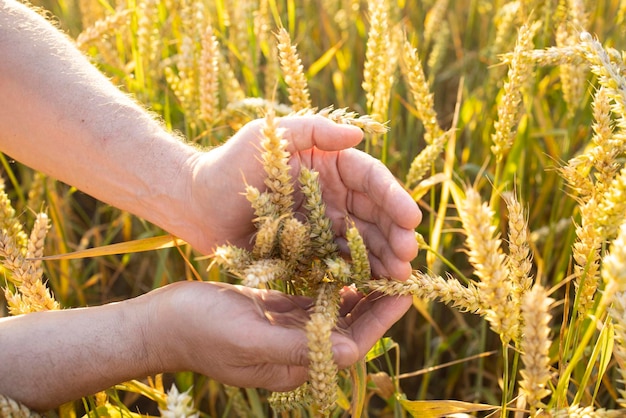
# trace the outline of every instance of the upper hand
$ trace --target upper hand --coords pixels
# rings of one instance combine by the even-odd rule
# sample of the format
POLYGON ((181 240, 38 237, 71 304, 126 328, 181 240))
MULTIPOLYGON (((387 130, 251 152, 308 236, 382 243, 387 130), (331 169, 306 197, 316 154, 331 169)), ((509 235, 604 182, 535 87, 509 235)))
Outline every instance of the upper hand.
MULTIPOLYGON (((380 161, 352 147, 360 142, 363 134, 359 128, 337 124, 321 116, 294 116, 280 119, 280 126, 286 129, 284 137, 288 142, 288 150, 291 154, 292 179, 297 179, 301 165, 318 170, 323 197, 340 246, 345 249, 344 233, 346 215, 355 222, 370 252, 370 260, 374 275, 406 279, 411 273, 410 261, 418 254, 414 231, 421 220, 421 213, 415 202, 380 161)), ((209 254, 216 245, 227 243, 249 248, 255 231, 252 221, 255 215, 243 193, 246 183, 262 189, 265 175, 260 158, 260 130, 264 121, 257 120, 248 124, 222 146, 198 155, 193 164, 193 181, 190 191, 191 216, 200 219, 206 229, 195 229, 196 240, 190 243, 199 250, 209 254)), ((306 212, 300 205, 302 200, 296 198, 295 211, 306 212)))

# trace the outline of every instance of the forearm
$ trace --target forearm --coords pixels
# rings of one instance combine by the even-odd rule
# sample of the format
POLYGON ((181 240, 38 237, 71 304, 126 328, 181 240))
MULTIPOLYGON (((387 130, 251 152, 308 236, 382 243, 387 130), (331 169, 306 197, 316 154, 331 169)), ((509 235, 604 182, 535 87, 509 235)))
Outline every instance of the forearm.
POLYGON ((186 179, 180 173, 185 171, 196 153, 194 149, 169 134, 145 111, 111 84, 64 36, 37 14, 12 0, 0 0, 0 127, 0 149, 15 159, 76 187, 100 200, 129 211, 167 228, 168 213, 182 204, 186 179))
POLYGON ((139 313, 143 311, 135 300, 90 308, 40 312, 14 317, 0 319, 0 393, 19 401, 32 408, 40 410, 50 409, 68 401, 78 399, 132 378, 143 377, 154 372, 152 362, 154 358, 143 336, 143 319, 139 313))

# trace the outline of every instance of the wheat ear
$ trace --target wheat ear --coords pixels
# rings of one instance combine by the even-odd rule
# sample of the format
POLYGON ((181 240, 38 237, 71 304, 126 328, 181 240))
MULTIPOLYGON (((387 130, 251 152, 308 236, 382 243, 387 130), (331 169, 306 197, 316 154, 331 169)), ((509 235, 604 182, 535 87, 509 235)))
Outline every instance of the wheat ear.
POLYGON ((520 388, 526 399, 532 414, 538 409, 544 406, 540 401, 551 393, 548 384, 551 376, 550 371, 550 360, 549 351, 551 342, 549 338, 550 330, 549 324, 551 317, 549 310, 553 300, 548 297, 545 289, 540 285, 536 284, 523 298, 521 308, 524 322, 521 343, 522 359, 524 366, 520 373, 522 377, 520 388))
POLYGON ((281 28, 277 35, 279 55, 281 67, 283 72, 288 91, 290 101, 294 110, 298 111, 311 108, 312 107, 305 74, 304 75, 303 66, 297 52, 296 46, 292 45, 290 35, 286 29, 281 28))

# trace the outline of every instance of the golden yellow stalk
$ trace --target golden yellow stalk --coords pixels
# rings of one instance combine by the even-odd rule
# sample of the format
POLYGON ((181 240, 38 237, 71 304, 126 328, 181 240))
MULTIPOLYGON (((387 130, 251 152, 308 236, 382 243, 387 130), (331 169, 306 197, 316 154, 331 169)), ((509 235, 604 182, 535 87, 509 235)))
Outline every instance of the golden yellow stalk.
POLYGON ((39 418, 42 416, 30 410, 25 406, 11 399, 0 394, 0 417, 15 418, 39 418))
POLYGON ((452 132, 448 131, 449 132, 444 132, 421 150, 411 163, 406 179, 406 184, 409 188, 413 186, 423 179, 423 178, 431 168, 443 150, 449 136, 453 134, 452 132))
POLYGON ((235 387, 227 385, 224 385, 225 390, 226 394, 236 416, 241 417, 245 417, 252 416, 252 412, 247 402, 242 393, 240 388, 235 387))
POLYGON ((301 61, 297 52, 296 46, 292 45, 290 35, 286 29, 281 28, 277 34, 278 46, 281 67, 287 87, 290 101, 295 112, 298 111, 311 108, 312 106, 308 90, 308 86, 301 61))
POLYGON ((582 53, 591 66, 591 71, 598 76, 598 81, 600 85, 605 87, 607 94, 613 102, 612 109, 617 117, 617 123, 621 130, 626 130, 626 66, 622 60, 621 55, 618 51, 610 48, 604 48, 597 39, 595 39, 587 32, 580 33, 580 48, 582 53))
POLYGON ((509 220, 508 223, 508 239, 509 249, 507 259, 507 265, 509 270, 513 293, 512 298, 515 303, 521 303, 524 294, 530 290, 533 280, 530 272, 532 267, 532 257, 530 250, 529 242, 530 242, 526 215, 521 205, 513 193, 507 193, 503 196, 507 206, 509 220))
POLYGON ((48 217, 46 213, 38 213, 34 224, 31 233, 28 243, 26 256, 27 256, 29 263, 31 263, 34 275, 39 277, 43 274, 42 261, 39 259, 44 256, 44 244, 45 238, 50 228, 50 225, 48 217))
POLYGON ((619 166, 616 159, 621 152, 621 146, 623 142, 616 138, 613 132, 611 116, 610 101, 605 87, 600 87, 594 96, 593 107, 594 122, 593 127, 594 133, 592 140, 594 146, 590 149, 575 157, 571 158, 566 166, 560 169, 561 175, 565 178, 569 185, 580 197, 582 202, 602 195, 610 184, 617 172, 619 166))
POLYGON ((595 184, 594 191, 596 194, 604 192, 618 171, 619 165, 616 158, 623 152, 624 141, 614 134, 612 125, 610 100, 605 87, 600 87, 594 95, 593 108, 594 121, 592 126, 594 131, 592 139, 594 146, 589 152, 589 158, 593 162, 593 166, 596 171, 594 175, 595 184))
POLYGON ((231 245, 222 245, 216 249, 213 255, 214 261, 232 273, 242 277, 244 271, 253 261, 252 254, 247 250, 231 245))
MULTIPOLYGON (((549 66, 570 64, 575 65, 584 65, 585 61, 583 55, 581 45, 575 45, 571 46, 549 47, 542 49, 535 49, 521 53, 535 64, 541 66, 549 66)), ((505 53, 500 56, 502 63, 510 65, 514 55, 513 53, 505 53)))
POLYGON ((268 217, 257 220, 257 232, 255 236, 255 241, 252 253, 255 258, 269 258, 274 254, 274 250, 277 244, 278 234, 282 219, 278 217, 275 218, 268 217))
POLYGON ((371 279, 372 276, 368 256, 368 252, 362 237, 353 221, 349 221, 349 225, 346 231, 346 238, 351 258, 351 276, 353 281, 360 287, 371 279))
POLYGON ((255 187, 247 184, 244 195, 250 203, 255 212, 257 219, 261 219, 269 217, 272 218, 279 216, 279 209, 275 203, 273 202, 272 193, 267 191, 261 192, 255 187))
POLYGON ((349 111, 345 108, 335 109, 331 106, 321 110, 317 114, 325 117, 337 123, 352 125, 361 128, 364 132, 378 135, 386 133, 389 130, 386 124, 379 122, 368 115, 359 115, 355 112, 349 111))
POLYGON ((158 14, 159 0, 141 0, 137 2, 136 12, 137 16, 137 32, 136 32, 138 56, 142 61, 143 69, 146 74, 149 74, 156 79, 160 67, 157 61, 160 57, 159 54, 161 41, 158 27, 159 19, 158 14))
POLYGON ((314 309, 305 328, 308 340, 309 356, 309 386, 313 405, 322 414, 327 415, 334 404, 337 396, 337 376, 338 370, 333 358, 331 333, 336 324, 338 312, 338 302, 339 294, 337 286, 333 283, 323 283, 319 289, 314 309))
POLYGON ((90 27, 96 22, 100 20, 104 17, 104 9, 100 3, 96 0, 79 0, 78 4, 80 11, 80 16, 83 29, 84 28, 90 27))
POLYGON ((22 225, 16 217, 16 213, 8 196, 5 190, 5 186, 4 179, 0 178, 0 229, 4 230, 11 237, 18 248, 25 248, 28 240, 27 234, 25 233, 22 225))
POLYGON ((288 218, 283 223, 279 238, 279 243, 281 258, 291 265, 298 262, 302 257, 306 255, 310 232, 310 226, 301 222, 295 218, 288 218))
MULTIPOLYGON (((595 409, 591 406, 584 407, 579 405, 572 405, 564 409, 551 410, 545 413, 551 418, 619 418, 624 416, 624 410, 609 410, 602 408, 595 409)), ((536 417, 543 417, 539 413, 536 417)))
POLYGON ((391 279, 379 278, 381 279, 371 280, 367 283, 367 287, 372 291, 376 291, 388 295, 413 295, 425 300, 439 300, 462 311, 481 314, 485 313, 481 300, 480 292, 478 288, 475 284, 470 282, 467 287, 463 286, 457 279, 450 277, 446 280, 440 276, 433 276, 417 271, 412 274, 412 275, 407 281, 403 282, 391 279))
POLYGON ((319 173, 309 169, 302 167, 300 173, 299 180, 301 184, 301 191, 305 198, 303 206, 309 211, 308 216, 308 221, 311 227, 310 234, 311 244, 315 256, 324 259, 332 255, 338 251, 338 247, 334 240, 334 234, 332 230, 332 223, 326 215, 326 206, 323 201, 321 192, 318 181, 319 173))
POLYGON ((234 72, 232 67, 221 53, 219 56, 219 62, 221 79, 220 79, 223 86, 223 90, 225 94, 225 102, 230 103, 235 103, 243 101, 246 97, 245 93, 234 72))
POLYGON ((164 68, 166 80, 180 103, 184 113, 192 125, 199 107, 199 102, 197 92, 198 69, 196 65, 196 45, 193 37, 187 35, 183 35, 178 48, 178 53, 175 58, 177 73, 170 67, 164 68))
POLYGON ((271 394, 268 400, 273 410, 278 413, 298 408, 300 406, 307 406, 312 402, 310 390, 308 383, 306 383, 292 391, 286 392, 275 392, 271 394))
POLYGON ((367 109, 374 119, 380 122, 386 120, 386 111, 390 94, 392 70, 393 60, 389 59, 389 51, 392 47, 391 33, 386 0, 370 0, 367 2, 370 20, 364 68, 364 74, 362 86, 366 94, 367 109))
POLYGON ((613 180, 609 186, 598 199, 599 200, 595 214, 595 224, 599 227, 603 238, 613 238, 616 234, 618 228, 623 221, 626 208, 626 199, 623 198, 626 196, 626 169, 622 169, 618 175, 613 180))
POLYGON ((622 387, 618 388, 621 396, 619 400, 621 406, 626 408, 626 387, 623 386, 626 381, 626 224, 622 224, 619 229, 619 233, 610 245, 610 252, 602 259, 602 277, 605 283, 605 289, 603 297, 607 299, 607 303, 612 303, 610 310, 611 317, 614 325, 615 342, 614 354, 617 361, 617 370, 621 377, 622 387))
POLYGON ((47 187, 51 183, 47 175, 41 172, 37 171, 34 172, 32 181, 29 187, 28 194, 27 207, 36 212, 42 209, 44 203, 44 199, 47 187))
POLYGON ((519 310, 519 304, 512 300, 513 293, 505 256, 502 252, 500 239, 496 236, 496 228, 493 224, 494 215, 492 210, 487 203, 483 203, 479 194, 474 188, 467 188, 465 198, 459 210, 466 238, 469 260, 475 269, 475 273, 480 279, 478 286, 481 292, 481 301, 486 308, 486 317, 492 328, 501 338, 504 343, 517 338, 518 332, 519 310))
POLYGON ((215 36, 211 25, 207 25, 202 38, 202 49, 200 59, 199 73, 200 93, 200 115, 209 126, 215 125, 219 108, 219 45, 215 36))
MULTIPOLYGON (((578 43, 578 33, 582 30, 586 29, 588 25, 588 20, 583 1, 579 0, 568 0, 567 2, 565 19, 557 26, 556 37, 556 43, 557 47, 571 46, 578 43)), ((585 66, 577 65, 567 63, 560 66, 561 81, 564 99, 568 107, 568 113, 571 117, 579 107, 586 89, 587 70, 585 66)))
POLYGON ((261 147, 263 148, 262 159, 264 169, 267 175, 265 180, 265 184, 272 193, 272 202, 277 208, 280 215, 290 214, 293 206, 293 199, 292 194, 294 190, 290 173, 289 160, 290 156, 286 149, 287 142, 282 137, 284 129, 279 127, 273 108, 269 108, 265 119, 265 123, 262 129, 261 147))
POLYGON ((577 239, 573 246, 573 257, 575 261, 574 271, 575 281, 579 302, 577 307, 580 319, 585 318, 588 310, 593 304, 595 294, 597 289, 599 276, 599 264, 601 245, 603 240, 594 222, 598 209, 595 197, 580 205, 581 219, 581 224, 576 226, 576 231, 577 239))
POLYGON ((512 44, 511 34, 514 33, 514 28, 519 16, 521 4, 519 1, 513 1, 505 4, 496 11, 495 21, 496 31, 495 39, 490 48, 491 55, 495 55, 503 52, 509 50, 509 44, 512 44))
POLYGON ((94 22, 91 25, 84 27, 82 32, 77 37, 75 41, 78 48, 82 50, 86 50, 88 46, 95 42, 101 41, 103 37, 110 35, 113 32, 127 25, 129 21, 130 10, 126 9, 121 9, 94 22))
POLYGON ((39 214, 35 222, 29 242, 22 247, 17 244, 14 236, 11 236, 4 228, 0 232, 0 256, 2 260, 2 265, 11 272, 9 279, 15 287, 15 292, 9 287, 5 288, 5 293, 10 313, 14 315, 45 310, 54 310, 60 307, 48 288, 42 283, 42 275, 43 271, 40 260, 35 260, 29 257, 41 257, 43 253, 43 242, 49 227, 47 215, 39 214))
MULTIPOLYGON (((276 91, 279 80, 279 74, 281 74, 280 66, 280 62, 276 38, 272 36, 267 39, 268 46, 268 51, 266 55, 266 62, 263 68, 264 84, 264 91, 265 97, 271 98, 276 96, 276 91)), ((281 105, 290 109, 287 113, 291 113, 292 110, 290 106, 281 105)))
POLYGON ((440 29, 446 13, 448 8, 449 0, 436 0, 435 4, 432 7, 427 13, 424 23, 424 33, 423 31, 424 42, 427 48, 428 48, 432 39, 434 34, 438 33, 440 29))
POLYGON ((430 86, 434 83, 436 75, 438 74, 444 61, 450 42, 450 29, 447 21, 443 21, 435 37, 433 46, 428 56, 427 67, 429 76, 428 79, 430 86))
POLYGON ((227 2, 231 19, 231 24, 229 32, 230 43, 232 44, 236 52, 242 66, 250 69, 254 69, 253 57, 250 50, 251 43, 250 40, 249 28, 253 27, 253 14, 255 7, 259 3, 249 0, 244 0, 236 2, 227 2))
POLYGON ((287 279, 291 276, 290 269, 286 262, 280 259, 260 259, 253 262, 242 271, 242 284, 249 287, 262 287, 267 283, 287 279))
POLYGON ((531 50, 533 45, 532 40, 534 34, 538 27, 538 24, 531 25, 525 24, 520 28, 515 48, 508 72, 507 80, 504 85, 502 97, 500 99, 497 110, 497 119, 494 125, 495 131, 492 135, 493 144, 492 149, 497 161, 501 161, 512 146, 516 137, 517 125, 521 116, 522 92, 526 87, 528 80, 532 74, 533 70, 531 61, 528 57, 527 52, 531 50))
POLYGON ((434 108, 434 96, 431 92, 423 71, 423 67, 416 50, 407 40, 404 44, 402 55, 404 61, 403 70, 404 75, 408 82, 413 101, 415 105, 417 115, 424 126, 425 134, 424 140, 429 144, 444 134, 439 125, 437 114, 434 108))
POLYGON ((324 261, 328 274, 336 281, 347 283, 351 283, 352 274, 351 266, 342 256, 336 256, 331 258, 326 258, 324 261))
POLYGON ((521 310, 523 318, 523 328, 521 342, 521 356, 524 366, 520 372, 522 379, 519 384, 522 392, 526 399, 532 415, 540 408, 546 406, 540 401, 551 393, 548 384, 551 378, 549 349, 551 345, 549 323, 551 319, 549 312, 553 300, 549 298, 545 289, 537 283, 522 299, 521 310))

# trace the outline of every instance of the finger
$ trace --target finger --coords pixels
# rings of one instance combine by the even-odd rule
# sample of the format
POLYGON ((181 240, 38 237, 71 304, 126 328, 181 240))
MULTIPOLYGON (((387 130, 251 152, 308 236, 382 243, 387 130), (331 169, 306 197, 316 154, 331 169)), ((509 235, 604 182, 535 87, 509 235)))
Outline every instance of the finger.
POLYGON ((358 304, 352 312, 353 318, 353 322, 350 328, 350 334, 358 347, 360 358, 365 355, 374 344, 386 333, 388 329, 404 315, 410 307, 412 302, 412 296, 382 296, 376 293, 371 293, 358 304))
POLYGON ((345 286, 340 290, 341 299, 339 315, 344 316, 353 310, 356 305, 364 296, 353 286, 345 286))
POLYGON ((353 192, 348 200, 348 210, 352 212, 356 220, 360 219, 378 228, 397 257, 404 261, 410 261, 416 257, 418 248, 413 229, 406 229, 393 222, 384 209, 378 206, 372 204, 369 210, 366 209, 371 200, 361 193, 353 192))
MULTIPOLYGON (((418 206, 392 175, 382 162, 364 153, 354 149, 348 149, 339 155, 337 161, 337 168, 342 180, 346 187, 369 198, 369 202, 362 198, 352 204, 351 210, 360 217, 367 218, 369 212, 375 207, 381 208, 384 212, 393 222, 406 229, 415 229, 421 221, 421 212, 418 206), (355 203, 365 205, 360 210, 355 203)), ((353 199, 358 196, 354 194, 353 199)))
MULTIPOLYGON (((377 277, 392 277, 396 279, 407 280, 411 273, 411 267, 410 263, 416 256, 418 251, 418 247, 414 237, 414 232, 405 230, 394 225, 390 238, 386 237, 376 225, 356 219, 355 222, 356 226, 364 240, 368 253, 373 275, 377 277)), ((349 252, 345 238, 337 239, 337 241, 342 251, 349 252)))
POLYGON ((265 309, 280 313, 296 312, 299 311, 304 312, 312 306, 313 306, 314 302, 310 297, 295 295, 290 295, 274 290, 252 289, 262 302, 265 309))
POLYGON ((259 382, 259 387, 275 392, 285 392, 293 390, 305 383, 308 378, 308 368, 300 366, 277 366, 274 364, 265 364, 260 366, 256 366, 251 372, 255 381, 259 382))
POLYGON ((308 116, 293 116, 281 118, 279 122, 279 126, 286 129, 283 137, 289 142, 288 151, 292 153, 309 149, 315 147, 327 151, 337 151, 352 147, 358 144, 363 139, 363 132, 358 127, 342 124, 338 124, 320 115, 312 115, 308 116))

